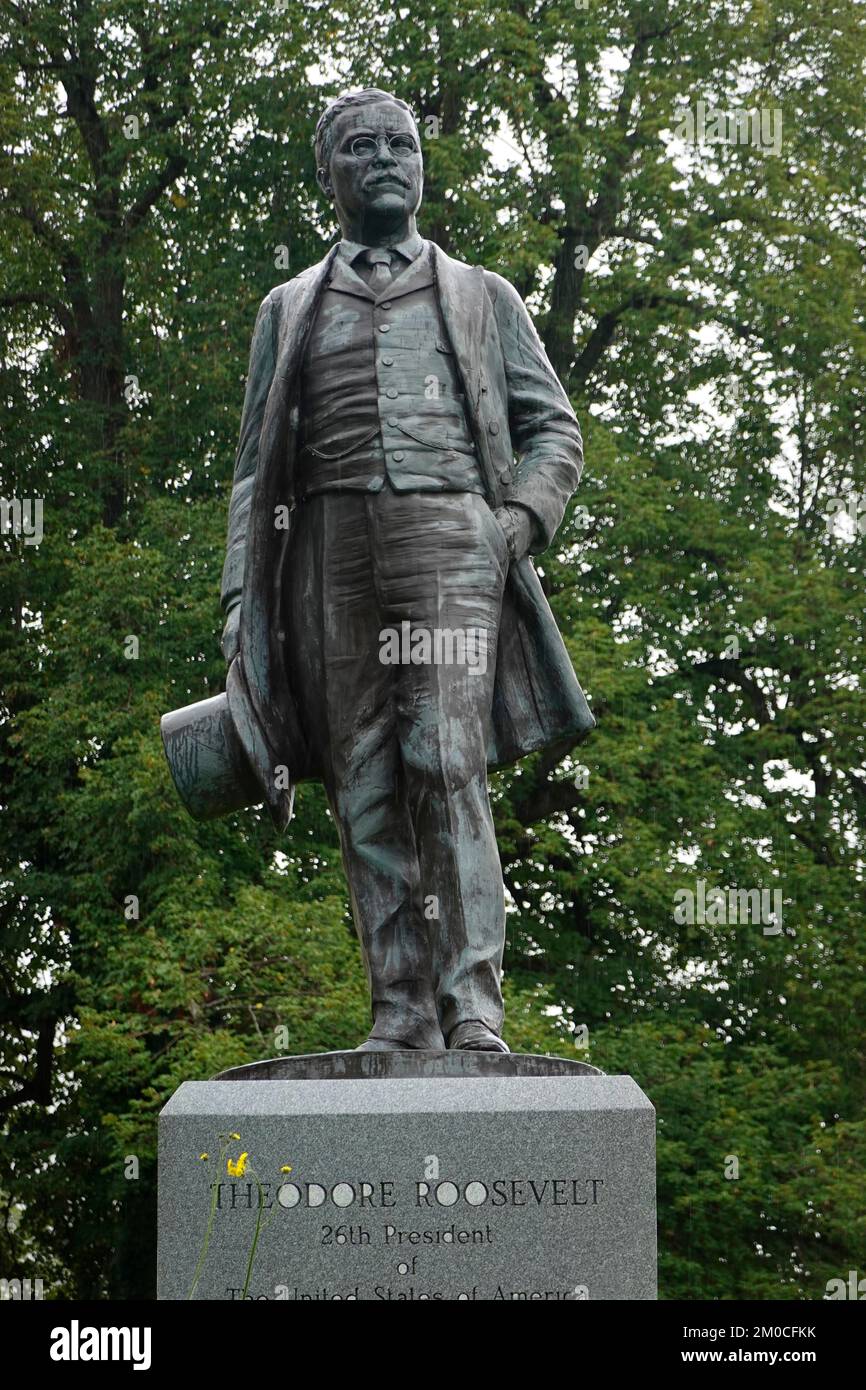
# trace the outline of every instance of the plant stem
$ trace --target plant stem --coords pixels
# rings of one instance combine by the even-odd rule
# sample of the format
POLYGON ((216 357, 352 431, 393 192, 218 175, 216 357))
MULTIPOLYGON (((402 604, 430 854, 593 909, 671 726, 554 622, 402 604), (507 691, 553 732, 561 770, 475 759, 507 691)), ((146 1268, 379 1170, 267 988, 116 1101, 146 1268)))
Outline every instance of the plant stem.
POLYGON ((256 1171, 251 1169, 258 1191, 258 1204, 256 1225, 249 1256, 245 1281, 243 1288, 241 1301, 245 1301, 249 1286, 254 1259, 261 1230, 264 1192, 262 1185, 256 1171))
POLYGON ((226 1144, 221 1147, 217 1168, 217 1181, 211 1184, 212 1194, 209 1216, 202 1247, 190 1290, 187 1296, 187 1301, 192 1300, 200 1279, 209 1246, 215 1220, 215 1216, 219 1187, 219 1176, 228 1146, 226 1144))

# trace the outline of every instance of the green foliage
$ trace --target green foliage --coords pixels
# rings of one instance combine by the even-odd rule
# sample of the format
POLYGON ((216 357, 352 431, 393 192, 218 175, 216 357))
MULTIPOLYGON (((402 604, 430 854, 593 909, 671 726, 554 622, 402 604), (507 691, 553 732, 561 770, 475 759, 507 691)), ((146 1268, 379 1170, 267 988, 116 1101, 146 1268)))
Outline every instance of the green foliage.
POLYGON ((758 6, 608 3, 342 5, 64 0, 48 6, 6 5, 0 43, 0 234, 13 251, 1 271, 2 497, 43 499, 45 536, 37 547, 4 535, 0 575, 0 856, 0 1111, 5 1122, 0 1274, 41 1277, 55 1297, 152 1297, 156 1112, 181 1081, 264 1056, 355 1046, 368 1029, 366 986, 349 918, 336 837, 320 788, 302 786, 290 834, 281 841, 260 812, 194 825, 172 790, 157 733, 160 714, 221 689, 219 583, 229 486, 254 309, 270 287, 318 259, 336 225, 314 184, 313 129, 327 95, 374 82, 407 98, 420 118, 427 178, 420 230, 453 254, 501 271, 526 295, 586 432, 587 473, 554 547, 542 560, 543 582, 599 724, 582 748, 554 748, 493 779, 497 826, 509 895, 506 1035, 514 1050, 554 1052, 634 1075, 658 1108, 660 1268, 665 1298, 822 1298, 827 1280, 862 1265, 864 1132, 862 869, 864 839, 863 536, 865 331, 863 283, 862 15, 840 0, 771 0, 758 6), (698 102, 782 111, 781 154, 742 144, 673 145, 678 111, 698 102), (753 923, 677 923, 673 895, 701 880, 723 888, 779 888, 784 903, 781 935, 753 923), (851 515, 830 527, 826 514, 840 497, 851 515))

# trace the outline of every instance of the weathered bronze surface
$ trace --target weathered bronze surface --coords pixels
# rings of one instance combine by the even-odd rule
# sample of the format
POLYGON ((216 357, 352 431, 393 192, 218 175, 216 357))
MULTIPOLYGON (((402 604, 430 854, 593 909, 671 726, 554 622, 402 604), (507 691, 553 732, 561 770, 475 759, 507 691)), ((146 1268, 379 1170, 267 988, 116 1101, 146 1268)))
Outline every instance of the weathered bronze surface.
MULTIPOLYGON (((343 236, 321 262, 271 291, 261 306, 255 327, 231 500, 222 592, 227 693, 206 717, 199 706, 167 716, 166 747, 178 785, 194 815, 264 800, 278 829, 290 823, 295 785, 308 777, 322 779, 338 831, 372 999, 371 1058, 412 1049, 416 1069, 443 1050, 503 1053, 500 978, 505 932, 504 888, 488 795, 487 770, 589 729, 594 723, 531 560, 551 544, 584 462, 579 426, 520 297, 503 277, 453 259, 416 231, 424 177, 420 139, 408 106, 374 89, 342 98, 325 110, 317 131, 318 180, 335 207, 343 236)), ((375 1074, 379 1061, 360 1060, 359 1074, 375 1074)))

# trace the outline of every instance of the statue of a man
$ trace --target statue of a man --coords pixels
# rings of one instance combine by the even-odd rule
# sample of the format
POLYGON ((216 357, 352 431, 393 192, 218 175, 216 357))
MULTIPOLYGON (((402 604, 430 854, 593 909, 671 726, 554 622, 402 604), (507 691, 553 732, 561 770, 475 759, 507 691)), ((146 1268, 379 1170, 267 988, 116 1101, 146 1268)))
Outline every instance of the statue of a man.
POLYGON ((318 181, 335 206, 343 238, 320 263, 270 292, 257 315, 234 479, 222 592, 228 704, 246 756, 277 827, 288 825, 295 782, 321 777, 335 821, 371 991, 373 1027, 362 1049, 468 1049, 506 1052, 500 980, 505 931, 504 888, 488 794, 487 771, 594 724, 529 557, 549 547, 582 470, 581 436, 575 416, 516 290, 501 277, 450 258, 416 231, 424 171, 417 125, 405 102, 373 88, 342 97, 327 107, 316 129, 318 181))

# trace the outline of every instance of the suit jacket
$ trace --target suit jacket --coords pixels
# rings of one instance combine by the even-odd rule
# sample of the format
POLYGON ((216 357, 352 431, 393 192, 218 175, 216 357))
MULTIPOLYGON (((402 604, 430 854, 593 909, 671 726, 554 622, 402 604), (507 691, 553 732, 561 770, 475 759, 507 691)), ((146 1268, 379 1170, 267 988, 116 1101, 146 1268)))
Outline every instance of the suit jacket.
MULTIPOLYGON (((288 511, 288 525, 277 524, 293 505, 293 479, 298 437, 300 368, 308 337, 337 247, 320 262, 269 293, 260 308, 255 326, 230 505, 227 548, 222 584, 222 606, 227 613, 240 601, 239 651, 228 669, 226 692, 233 721, 275 824, 282 830, 291 820, 294 783, 319 774, 314 751, 307 746, 291 695, 288 672, 304 653, 287 650, 282 611, 283 576, 294 516, 288 511)), ((465 390, 466 407, 489 504, 495 509, 507 501, 519 501, 535 518, 534 553, 550 545, 583 468, 582 440, 577 420, 519 295, 503 277, 452 259, 433 243, 433 259, 439 305, 465 390)), ((488 758, 490 767, 505 765, 556 740, 583 733, 595 724, 528 554, 510 568, 503 600, 488 758)))

